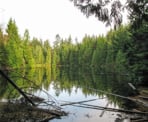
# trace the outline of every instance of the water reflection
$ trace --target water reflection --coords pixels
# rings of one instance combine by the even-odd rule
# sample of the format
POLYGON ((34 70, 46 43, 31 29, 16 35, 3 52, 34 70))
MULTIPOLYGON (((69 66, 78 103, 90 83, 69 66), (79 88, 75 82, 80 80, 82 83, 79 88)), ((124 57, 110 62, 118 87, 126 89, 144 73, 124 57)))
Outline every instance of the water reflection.
POLYGON ((133 90, 128 86, 128 84, 129 80, 127 76, 123 75, 109 74, 105 73, 97 74, 92 71, 94 71, 93 69, 86 71, 85 69, 85 71, 81 69, 75 70, 75 67, 73 70, 67 69, 69 68, 63 69, 62 67, 62 70, 60 70, 54 83, 55 89, 60 92, 64 90, 67 90, 70 94, 72 88, 75 86, 77 88, 81 88, 83 93, 85 96, 90 95, 96 95, 100 97, 102 97, 105 95, 106 95, 110 102, 116 104, 121 107, 124 108, 128 108, 129 110, 129 106, 126 105, 128 105, 130 101, 125 100, 121 98, 111 95, 105 94, 104 95, 104 92, 99 92, 100 89, 100 91, 104 91, 106 92, 105 93, 109 93, 118 94, 124 96, 129 96, 134 94, 133 90))
MULTIPOLYGON (((50 68, 37 68, 35 69, 29 69, 17 70, 9 72, 5 72, 20 88, 27 92, 31 92, 42 97, 46 98, 43 93, 38 89, 40 88, 44 89, 54 97, 61 103, 68 102, 80 101, 84 100, 95 99, 97 98, 98 100, 88 103, 91 103, 95 105, 103 106, 103 107, 107 106, 107 107, 131 109, 135 107, 135 105, 128 100, 118 97, 114 95, 107 94, 107 93, 118 94, 124 96, 128 96, 134 94, 133 90, 128 86, 128 77, 124 75, 109 74, 104 72, 99 74, 95 73, 93 69, 85 70, 78 68, 63 68, 55 69, 57 70, 52 72, 50 68)), ((105 114, 101 115, 102 111, 103 110, 98 110, 83 108, 67 106, 66 107, 65 105, 64 110, 71 112, 70 116, 63 118, 59 120, 55 119, 56 120, 52 120, 52 122, 68 122, 70 121, 75 122, 79 122, 86 121, 84 122, 97 121, 105 122, 108 120, 112 121, 116 121, 118 117, 120 114, 115 113, 106 111, 105 114)), ((1 77, 0 78, 0 86, 2 86, 0 90, 0 98, 3 99, 7 99, 16 98, 20 97, 19 93, 6 81, 1 77)))

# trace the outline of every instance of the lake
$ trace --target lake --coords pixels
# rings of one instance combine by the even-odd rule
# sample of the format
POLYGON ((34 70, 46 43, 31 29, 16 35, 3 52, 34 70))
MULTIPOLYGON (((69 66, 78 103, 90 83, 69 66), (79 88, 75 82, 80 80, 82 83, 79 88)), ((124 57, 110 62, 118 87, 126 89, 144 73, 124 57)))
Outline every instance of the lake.
MULTIPOLYGON (((14 70, 10 72, 5 72, 18 86, 26 92, 28 92, 45 99, 52 99, 57 106, 61 107, 62 111, 68 112, 68 115, 57 119, 50 120, 50 122, 94 122, 98 121, 103 122, 118 122, 122 121, 128 122, 131 115, 123 113, 105 110, 102 108, 104 107, 116 109, 132 110, 136 106, 133 102, 121 97, 124 96, 126 97, 134 94, 133 90, 128 84, 128 79, 129 81, 128 75, 109 73, 102 72, 96 73, 93 69, 87 70, 78 69, 60 68, 53 71, 49 68, 36 68, 34 69, 28 69, 14 70), (82 102, 77 104, 65 105, 73 102, 82 102)), ((0 97, 1 101, 12 99, 16 99, 20 97, 20 94, 5 80, 1 76, 0 84, 1 88, 0 93, 0 97)), ((47 106, 41 106, 44 108, 47 106)))

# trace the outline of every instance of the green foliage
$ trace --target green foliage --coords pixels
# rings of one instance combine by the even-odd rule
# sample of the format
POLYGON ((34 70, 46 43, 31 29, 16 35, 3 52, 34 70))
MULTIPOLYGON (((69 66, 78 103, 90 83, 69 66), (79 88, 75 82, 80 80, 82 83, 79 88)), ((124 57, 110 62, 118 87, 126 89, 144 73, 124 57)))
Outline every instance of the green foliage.
POLYGON ((50 66, 51 62, 51 47, 48 40, 47 39, 44 43, 43 50, 44 60, 44 64, 47 64, 47 66, 50 66))
POLYGON ((35 62, 34 58, 33 57, 32 50, 32 46, 30 44, 30 40, 29 31, 27 30, 25 30, 24 36, 22 42, 23 56, 23 64, 27 67, 32 67, 32 66, 35 62))
POLYGON ((115 60, 116 66, 116 71, 121 73, 125 74, 126 68, 125 70, 126 59, 126 55, 120 50, 119 50, 116 56, 116 62, 115 60))
POLYGON ((112 43, 112 42, 113 41, 109 40, 107 42, 107 48, 106 53, 107 51, 106 57, 106 61, 105 62, 106 66, 105 67, 106 71, 110 72, 115 71, 115 57, 114 59, 115 55, 113 48, 112 43))
POLYGON ((103 69, 105 65, 106 55, 107 46, 106 39, 103 37, 98 37, 94 46, 95 46, 95 51, 94 49, 92 60, 91 65, 97 67, 95 68, 99 68, 101 71, 102 67, 103 69))
POLYGON ((8 43, 6 49, 8 53, 8 58, 9 56, 8 60, 8 64, 11 68, 12 67, 18 68, 23 65, 23 59, 22 55, 23 57, 22 52, 21 41, 19 36, 17 27, 15 21, 14 22, 11 18, 8 23, 7 29, 6 29, 8 36, 8 43))
POLYGON ((20 37, 18 31, 16 24, 14 20, 11 19, 9 20, 5 35, 0 28, 0 68, 13 68, 36 67, 47 66, 52 68, 52 73, 55 74, 57 67, 68 67, 73 70, 73 67, 78 67, 83 69, 81 70, 86 70, 94 67, 96 73, 101 73, 103 72, 124 74, 130 73, 131 79, 137 83, 141 82, 146 83, 147 79, 147 75, 148 67, 147 61, 148 53, 147 46, 148 48, 147 33, 148 33, 147 28, 147 22, 143 21, 141 26, 137 29, 132 29, 132 26, 128 25, 129 26, 120 26, 117 30, 113 30, 109 31, 106 37, 101 36, 97 37, 93 36, 92 37, 87 35, 83 38, 82 42, 80 43, 73 44, 71 37, 63 39, 58 35, 56 35, 56 39, 52 48, 51 47, 48 40, 44 41, 40 40, 36 38, 30 39, 29 31, 25 30, 23 38, 20 37))
POLYGON ((37 38, 30 39, 29 31, 27 30, 25 30, 23 38, 20 37, 18 31, 18 29, 14 20, 10 19, 8 23, 6 31, 8 33, 4 34, 2 30, 0 28, 0 67, 3 68, 17 68, 32 67, 47 66, 51 66, 51 48, 48 41, 45 41, 43 44, 42 40, 38 40, 37 38))
POLYGON ((106 37, 95 37, 85 36, 82 41, 83 42, 74 44, 68 43, 68 39, 64 40, 60 38, 60 40, 58 40, 58 43, 53 50, 56 52, 56 56, 58 61, 56 61, 55 65, 74 67, 72 66, 77 66, 82 68, 83 70, 88 69, 90 68, 88 67, 95 67, 95 72, 99 73, 100 72, 104 72, 104 69, 105 70, 110 73, 118 73, 124 75, 130 74, 129 75, 134 83, 134 81, 146 82, 147 78, 146 79, 147 69, 147 45, 148 47, 147 40, 147 25, 145 22, 141 28, 137 30, 132 30, 131 26, 121 26, 116 30, 112 30, 108 33, 106 37))
POLYGON ((6 62, 7 58, 6 54, 5 56, 6 51, 4 47, 4 37, 1 27, 0 30, 0 67, 3 67, 4 66, 4 62, 6 62))
POLYGON ((80 65, 85 66, 83 67, 87 67, 91 66, 92 59, 93 53, 93 52, 95 48, 94 45, 95 47, 95 41, 96 41, 95 37, 92 38, 86 35, 83 39, 82 42, 81 46, 82 46, 82 50, 81 47, 80 48, 79 46, 80 51, 79 55, 80 55, 79 61, 80 65))
POLYGON ((147 49, 148 45, 148 31, 147 27, 148 23, 146 22, 144 22, 140 28, 136 29, 131 29, 132 36, 132 40, 133 44, 132 42, 131 44, 133 48, 126 51, 126 53, 128 57, 128 62, 129 68, 132 72, 133 73, 132 76, 134 77, 132 77, 135 82, 136 80, 136 83, 141 83, 142 80, 142 83, 147 84, 148 84, 147 82, 148 78, 147 76, 148 70, 148 47, 147 49))

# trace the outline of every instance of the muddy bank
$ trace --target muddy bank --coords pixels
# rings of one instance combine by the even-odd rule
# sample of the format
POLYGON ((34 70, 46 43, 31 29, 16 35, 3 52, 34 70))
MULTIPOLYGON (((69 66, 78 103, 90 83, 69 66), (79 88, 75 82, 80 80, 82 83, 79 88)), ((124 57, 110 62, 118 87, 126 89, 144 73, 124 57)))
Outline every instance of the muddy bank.
POLYGON ((1 102, 0 105, 0 121, 3 122, 27 122, 25 121, 30 122, 45 122, 54 118, 58 118, 62 116, 66 115, 66 113, 62 111, 52 110, 47 109, 39 108, 24 104, 12 103, 1 102))

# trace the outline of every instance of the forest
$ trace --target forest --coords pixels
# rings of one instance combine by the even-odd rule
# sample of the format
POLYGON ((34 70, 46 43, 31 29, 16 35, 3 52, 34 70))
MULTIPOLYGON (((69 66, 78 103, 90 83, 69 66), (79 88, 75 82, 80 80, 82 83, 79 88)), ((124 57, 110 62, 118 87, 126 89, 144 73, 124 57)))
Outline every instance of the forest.
POLYGON ((83 70, 92 70, 96 73, 113 73, 123 75, 129 75, 131 81, 135 84, 147 84, 148 75, 147 77, 148 69, 148 50, 147 52, 148 42, 147 40, 148 36, 147 21, 144 21, 141 26, 136 29, 130 24, 122 26, 115 30, 110 30, 104 37, 103 35, 97 36, 93 36, 85 35, 81 42, 77 42, 76 40, 74 44, 70 36, 66 39, 61 38, 57 33, 53 46, 51 46, 49 40, 44 41, 36 38, 30 39, 29 30, 26 29, 22 38, 19 34, 18 28, 15 21, 11 18, 8 23, 5 32, 0 28, 0 68, 3 69, 31 68, 40 67, 50 67, 54 71, 58 67, 67 67, 70 69, 74 69, 80 68, 83 70))

